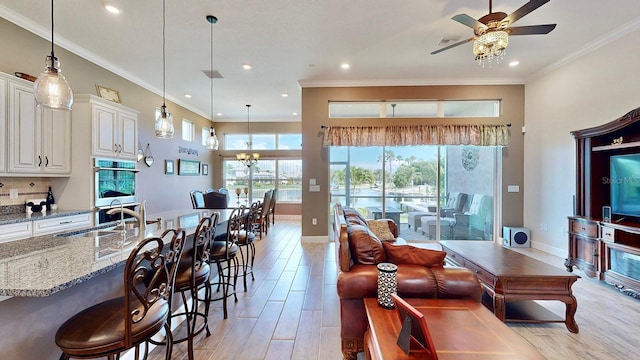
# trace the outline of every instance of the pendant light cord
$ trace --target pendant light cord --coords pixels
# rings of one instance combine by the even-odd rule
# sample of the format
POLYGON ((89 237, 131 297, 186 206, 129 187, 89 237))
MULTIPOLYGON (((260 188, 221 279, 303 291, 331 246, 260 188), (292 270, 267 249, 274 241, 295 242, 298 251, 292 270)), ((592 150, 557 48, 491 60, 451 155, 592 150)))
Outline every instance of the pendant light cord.
POLYGON ((51 39, 51 54, 52 58, 55 58, 54 53, 54 0, 51 0, 51 34, 52 32, 51 39))
POLYGON ((165 51, 165 42, 166 10, 166 0, 163 0, 163 19, 162 34, 162 38, 163 46, 162 44, 163 58, 163 108, 166 108, 165 99, 166 78, 165 51))
POLYGON ((213 39, 213 32, 214 16, 210 20, 208 16, 208 20, 210 23, 210 39, 211 43, 210 52, 210 67, 211 71, 210 78, 211 76, 210 83, 210 88, 211 102, 210 106, 211 110, 211 126, 213 129, 214 109, 214 103, 213 105, 214 97, 214 52, 213 48, 214 44, 213 39))
POLYGON ((252 150, 252 142, 250 128, 250 118, 249 116, 251 104, 247 104, 247 121, 248 141, 247 146, 248 144, 248 150, 252 150))

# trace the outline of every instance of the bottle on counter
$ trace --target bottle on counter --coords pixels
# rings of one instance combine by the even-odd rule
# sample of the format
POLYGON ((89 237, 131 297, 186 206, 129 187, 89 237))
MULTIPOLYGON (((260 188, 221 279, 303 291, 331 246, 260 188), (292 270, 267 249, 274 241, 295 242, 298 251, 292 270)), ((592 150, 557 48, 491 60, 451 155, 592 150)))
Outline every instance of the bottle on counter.
POLYGON ((46 199, 46 209, 47 211, 51 211, 52 206, 55 202, 52 192, 52 190, 51 186, 49 186, 48 193, 46 199))

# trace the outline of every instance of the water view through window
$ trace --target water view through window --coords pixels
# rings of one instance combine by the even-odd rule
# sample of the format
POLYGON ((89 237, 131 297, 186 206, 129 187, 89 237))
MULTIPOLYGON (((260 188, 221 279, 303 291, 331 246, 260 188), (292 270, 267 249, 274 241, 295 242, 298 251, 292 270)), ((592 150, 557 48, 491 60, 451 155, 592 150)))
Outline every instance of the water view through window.
POLYGON ((496 162, 497 147, 458 146, 413 146, 409 147, 330 147, 330 171, 331 205, 338 203, 355 208, 369 219, 388 218, 394 220, 399 226, 402 237, 408 240, 465 239, 492 240, 494 235, 494 205, 497 167, 496 162))

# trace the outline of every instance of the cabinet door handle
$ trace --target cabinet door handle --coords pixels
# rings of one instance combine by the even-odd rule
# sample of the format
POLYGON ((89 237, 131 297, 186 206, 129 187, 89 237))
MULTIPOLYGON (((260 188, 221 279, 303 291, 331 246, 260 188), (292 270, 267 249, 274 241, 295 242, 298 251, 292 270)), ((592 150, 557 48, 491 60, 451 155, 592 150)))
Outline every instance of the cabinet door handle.
POLYGON ((38 159, 38 166, 39 168, 42 164, 42 158, 39 154, 38 159))
POLYGON ((73 222, 69 220, 70 221, 62 221, 59 223, 60 225, 65 224, 69 224, 73 222))
POLYGON ((45 167, 48 167, 48 162, 49 164, 48 157, 48 156, 45 156, 45 167))
POLYGON ((113 150, 114 152, 118 152, 118 144, 115 144, 114 142, 113 150))

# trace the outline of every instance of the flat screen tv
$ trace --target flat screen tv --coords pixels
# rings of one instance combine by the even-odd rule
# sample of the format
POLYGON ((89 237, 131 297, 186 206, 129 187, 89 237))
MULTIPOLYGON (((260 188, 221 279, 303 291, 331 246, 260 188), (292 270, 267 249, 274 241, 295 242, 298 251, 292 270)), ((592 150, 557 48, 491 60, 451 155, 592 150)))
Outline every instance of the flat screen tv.
POLYGON ((611 213, 619 215, 640 217, 640 154, 631 154, 629 155, 616 155, 610 157, 610 176, 608 180, 610 184, 611 206, 611 213))

